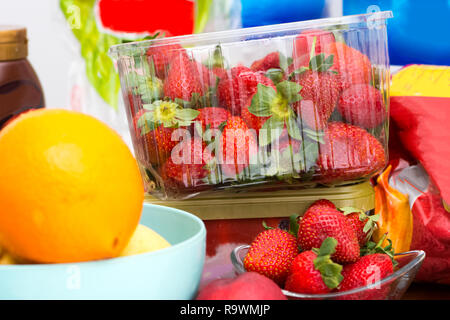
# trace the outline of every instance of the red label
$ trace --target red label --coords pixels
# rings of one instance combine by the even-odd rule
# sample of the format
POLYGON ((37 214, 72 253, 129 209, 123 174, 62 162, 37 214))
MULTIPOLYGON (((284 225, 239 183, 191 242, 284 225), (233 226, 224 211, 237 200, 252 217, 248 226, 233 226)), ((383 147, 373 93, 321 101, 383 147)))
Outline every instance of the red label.
POLYGON ((115 32, 132 33, 153 33, 157 30, 162 30, 167 31, 173 36, 193 33, 195 6, 194 1, 188 0, 169 0, 161 1, 139 0, 100 0, 98 3, 98 12, 101 24, 105 28, 115 32))

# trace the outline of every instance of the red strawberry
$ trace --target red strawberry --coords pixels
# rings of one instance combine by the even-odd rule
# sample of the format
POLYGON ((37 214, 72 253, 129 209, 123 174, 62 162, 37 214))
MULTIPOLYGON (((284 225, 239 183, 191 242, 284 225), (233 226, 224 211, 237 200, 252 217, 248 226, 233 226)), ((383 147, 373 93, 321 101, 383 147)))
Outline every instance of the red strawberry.
POLYGON ((332 55, 334 56, 332 69, 338 72, 341 77, 342 83, 342 87, 345 88, 353 84, 369 83, 371 79, 372 69, 370 60, 366 55, 355 49, 341 42, 334 42, 325 46, 323 50, 327 55, 332 55))
POLYGON ((251 99, 247 106, 246 106, 242 108, 242 112, 241 116, 243 120, 247 125, 250 129, 254 129, 258 135, 258 133, 264 123, 269 117, 259 117, 253 114, 248 110, 248 107, 251 103, 251 99))
POLYGON ((386 118, 387 114, 382 95, 379 90, 368 84, 357 84, 349 87, 343 91, 339 99, 338 106, 338 110, 346 121, 352 124, 366 128, 371 129, 381 124, 386 118))
POLYGON ((299 254, 292 263, 288 277, 286 281, 285 289, 292 292, 311 294, 321 294, 328 293, 337 287, 342 280, 341 271, 343 267, 335 263, 330 259, 330 255, 334 252, 337 243, 335 239, 331 238, 326 238, 319 249, 305 251, 299 254))
POLYGON ((376 221, 378 221, 379 215, 367 215, 364 211, 350 207, 346 207, 338 209, 343 212, 352 226, 357 236, 360 246, 361 247, 365 246, 371 236, 373 232, 376 227, 376 221))
MULTIPOLYGON (((135 135, 138 139, 141 135, 141 131, 139 128, 137 123, 138 123, 139 118, 146 112, 144 109, 140 109, 140 110, 135 113, 134 112, 133 121, 133 126, 135 135)), ((133 96, 130 92, 128 96, 130 105, 133 103, 134 99, 133 100, 133 96)), ((134 108, 135 107, 132 107, 132 111, 134 108)))
POLYGON ((212 73, 210 69, 206 67, 203 63, 196 61, 195 66, 198 72, 200 80, 204 87, 206 87, 214 85, 216 80, 216 76, 212 73))
POLYGON ((238 66, 231 69, 229 76, 221 81, 220 82, 217 89, 217 96, 221 105, 225 107, 234 115, 241 115, 242 108, 245 106, 251 96, 252 97, 256 92, 258 83, 276 88, 271 80, 260 73, 254 72, 250 69, 242 66, 238 66))
POLYGON ((161 168, 160 174, 164 181, 166 189, 170 185, 169 187, 177 189, 192 188, 204 185, 203 179, 208 175, 208 171, 205 167, 206 164, 203 157, 203 152, 206 144, 200 139, 192 138, 191 139, 181 142, 174 148, 170 156, 161 168))
POLYGON ((211 70, 212 73, 220 79, 223 79, 227 77, 227 70, 221 67, 213 67, 211 70))
POLYGON ((219 129, 220 125, 228 120, 232 116, 226 109, 217 107, 207 107, 205 108, 199 109, 200 114, 198 115, 197 120, 201 122, 203 130, 206 130, 207 127, 211 129, 219 129))
POLYGON ((360 245, 360 246, 364 246, 367 243, 368 239, 368 232, 364 232, 364 227, 366 223, 366 221, 360 219, 360 213, 355 212, 348 215, 347 216, 347 217, 351 224, 357 235, 358 241, 360 245))
MULTIPOLYGON (((128 103, 127 107, 130 111, 132 115, 136 114, 141 107, 142 105, 142 100, 140 95, 134 95, 130 90, 127 95, 128 99, 128 103)), ((136 126, 134 126, 134 127, 136 131, 136 126)))
POLYGON ((174 58, 172 62, 167 76, 164 82, 163 90, 165 96, 173 100, 177 98, 188 101, 190 101, 193 93, 198 93, 201 97, 204 93, 204 89, 198 70, 193 62, 186 56, 181 55, 174 58))
POLYGON ((389 288, 389 284, 379 285, 377 287, 376 283, 393 273, 393 264, 391 258, 386 254, 375 253, 377 254, 372 254, 361 257, 357 262, 344 266, 342 273, 343 279, 339 286, 339 290, 341 292, 373 284, 376 286, 371 289, 365 290, 362 292, 344 296, 343 299, 373 300, 386 299, 389 288))
POLYGON ((292 149, 292 153, 298 153, 300 150, 301 145, 301 141, 295 139, 290 136, 286 128, 284 128, 278 140, 279 140, 277 146, 276 146, 280 152, 281 153, 283 153, 287 148, 291 147, 292 149))
POLYGON ((323 182, 332 182, 350 180, 370 175, 382 169, 386 163, 386 157, 383 146, 377 139, 365 130, 359 127, 339 122, 330 122, 324 132, 324 144, 320 144, 319 155, 317 162, 319 167, 317 171, 320 175, 323 182))
POLYGON ((156 165, 164 163, 169 156, 173 148, 177 143, 177 141, 172 141, 171 137, 174 130, 174 128, 166 128, 161 124, 153 130, 149 130, 146 124, 143 126, 138 125, 139 120, 147 111, 143 109, 140 109, 133 118, 133 125, 135 129, 136 139, 140 140, 143 142, 138 144, 142 147, 142 153, 144 158, 151 163, 156 165))
POLYGON ((231 78, 239 76, 239 74, 243 72, 248 72, 252 70, 242 64, 238 64, 238 65, 232 68, 228 71, 227 70, 227 75, 231 78))
POLYGON ((186 51, 181 45, 177 44, 167 45, 157 46, 157 45, 149 47, 146 53, 149 63, 152 61, 155 67, 156 76, 161 79, 165 78, 169 65, 175 57, 182 55, 186 55, 186 51))
POLYGON ((348 263, 355 262, 360 257, 360 249, 356 235, 352 227, 343 214, 336 209, 326 206, 311 206, 305 213, 299 222, 298 239, 298 245, 303 250, 310 250, 319 247, 326 237, 334 237, 337 241, 336 251, 332 256, 334 261, 341 263, 348 263))
POLYGON ((217 76, 220 77, 221 80, 228 80, 238 76, 241 72, 247 72, 252 70, 242 64, 238 64, 238 65, 230 69, 220 69, 221 71, 214 69, 217 73, 217 76))
POLYGON ((280 54, 277 50, 276 52, 272 52, 266 55, 264 58, 254 61, 251 66, 250 69, 256 72, 259 71, 267 71, 268 69, 275 68, 280 68, 280 54))
POLYGON ((144 140, 143 146, 144 150, 143 149, 144 156, 151 163, 157 165, 163 164, 170 155, 173 148, 177 145, 178 141, 172 141, 172 134, 176 128, 167 128, 161 125, 154 129, 151 130, 142 137, 140 138, 144 140))
POLYGON ((340 92, 340 83, 339 76, 330 72, 317 72, 308 70, 295 77, 295 81, 302 86, 300 93, 303 99, 295 103, 294 107, 303 124, 316 131, 321 130, 325 127, 330 117, 334 110, 338 100, 340 92))
POLYGON ((324 207, 326 208, 326 207, 330 208, 335 209, 336 207, 332 202, 326 199, 318 199, 320 200, 316 200, 313 204, 310 205, 308 209, 309 211, 314 210, 319 210, 324 207))
POLYGON ((331 289, 327 287, 323 281, 322 276, 320 272, 314 268, 314 261, 317 257, 317 254, 309 250, 301 253, 296 257, 292 264, 291 271, 286 281, 285 289, 292 292, 303 293, 315 293, 313 294, 327 293, 331 292, 331 289))
POLYGON ((170 155, 173 148, 178 142, 176 137, 172 138, 172 133, 178 128, 190 126, 193 120, 198 116, 199 112, 196 110, 182 107, 174 102, 158 100, 147 106, 148 109, 142 109, 133 117, 133 124, 136 129, 136 135, 137 139, 143 139, 142 143, 143 147, 142 153, 147 161, 155 165, 162 165, 170 155))
POLYGON ((217 79, 221 79, 227 75, 226 70, 220 67, 214 67, 210 69, 206 66, 200 62, 196 62, 195 64, 199 74, 200 80, 204 87, 213 87, 216 85, 217 79))
POLYGON ((319 54, 322 52, 323 48, 330 44, 335 42, 335 38, 332 32, 316 29, 312 29, 310 30, 306 30, 300 33, 294 40, 294 47, 293 58, 299 57, 305 54, 309 55, 315 37, 316 40, 315 45, 315 53, 319 54))
POLYGON ((292 152, 292 154, 298 153, 300 150, 302 143, 302 142, 293 138, 289 135, 288 131, 285 126, 278 140, 273 142, 273 146, 276 147, 281 154, 288 148, 291 148, 292 152))
POLYGON ((220 137, 219 154, 217 156, 221 165, 223 173, 227 176, 234 177, 242 172, 250 163, 251 158, 257 153, 257 141, 253 131, 251 131, 240 117, 232 116, 227 122, 223 129, 222 134, 220 137))
POLYGON ((247 271, 253 271, 261 274, 273 280, 281 286, 283 286, 290 269, 292 262, 298 253, 298 250, 295 236, 288 232, 278 228, 276 229, 268 229, 258 234, 251 244, 250 248, 244 260, 244 266, 247 271))
POLYGON ((286 71, 287 75, 290 76, 290 74, 293 78, 295 76, 291 74, 293 72, 300 69, 301 68, 307 68, 309 67, 310 55, 308 54, 304 54, 300 56, 294 58, 293 61, 288 67, 286 71))
POLYGON ((203 63, 197 62, 197 66, 198 70, 203 79, 203 83, 211 87, 215 87, 218 79, 226 78, 227 71, 225 68, 226 60, 222 53, 222 49, 220 45, 217 45, 214 50, 215 51, 210 52, 207 59, 203 60, 203 63))

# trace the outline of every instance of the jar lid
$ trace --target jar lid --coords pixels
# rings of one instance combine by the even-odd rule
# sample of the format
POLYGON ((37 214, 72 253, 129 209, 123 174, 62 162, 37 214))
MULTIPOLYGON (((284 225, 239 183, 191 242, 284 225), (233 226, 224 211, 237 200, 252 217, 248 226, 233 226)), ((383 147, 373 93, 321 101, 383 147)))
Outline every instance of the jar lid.
POLYGON ((9 25, 0 25, 0 61, 16 60, 26 58, 28 53, 27 36, 27 31, 25 27, 9 25))

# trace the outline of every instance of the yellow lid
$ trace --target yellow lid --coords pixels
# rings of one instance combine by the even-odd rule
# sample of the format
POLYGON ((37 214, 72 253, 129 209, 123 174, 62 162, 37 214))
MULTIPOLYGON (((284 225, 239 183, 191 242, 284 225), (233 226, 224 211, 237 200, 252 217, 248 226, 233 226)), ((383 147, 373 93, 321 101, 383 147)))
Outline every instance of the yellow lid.
POLYGON ((314 201, 321 199, 327 199, 331 201, 338 207, 351 207, 360 208, 366 211, 373 209, 375 205, 375 196, 374 189, 368 180, 363 182, 350 185, 331 187, 310 188, 299 190, 284 190, 273 192, 222 193, 207 195, 202 197, 183 200, 159 200, 147 194, 145 201, 154 204, 171 207, 190 212, 195 215, 204 220, 229 219, 265 218, 272 217, 287 217, 294 213, 302 214, 314 201))
POLYGON ((27 57, 28 53, 27 37, 27 33, 26 28, 18 26, 12 26, 0 25, 0 61, 5 61, 22 59, 27 57))

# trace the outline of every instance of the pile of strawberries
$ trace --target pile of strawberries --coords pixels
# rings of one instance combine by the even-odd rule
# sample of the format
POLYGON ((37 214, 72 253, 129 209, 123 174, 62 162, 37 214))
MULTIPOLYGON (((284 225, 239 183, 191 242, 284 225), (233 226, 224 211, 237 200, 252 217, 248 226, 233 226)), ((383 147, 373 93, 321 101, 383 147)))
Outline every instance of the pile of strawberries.
POLYGON ((297 214, 291 217, 289 230, 278 228, 270 228, 266 226, 266 230, 257 235, 252 243, 244 260, 244 266, 247 271, 259 273, 273 280, 282 288, 291 292, 306 294, 325 294, 335 292, 342 292, 372 284, 372 289, 367 289, 360 292, 340 296, 339 299, 386 299, 389 292, 389 284, 379 285, 379 281, 393 273, 395 263, 393 248, 390 244, 384 248, 380 246, 385 239, 376 244, 370 241, 371 234, 376 225, 377 215, 367 215, 362 211, 349 207, 337 209, 333 203, 327 200, 318 200, 310 206, 300 219, 297 214))
POLYGON ((126 78, 126 86, 129 90, 126 101, 132 121, 138 160, 146 170, 149 177, 173 196, 231 185, 256 185, 270 181, 302 182, 311 180, 326 184, 352 180, 372 175, 382 169, 386 163, 385 142, 386 104, 380 89, 375 87, 378 82, 370 61, 366 55, 342 42, 336 41, 334 34, 328 31, 310 30, 284 41, 292 43, 292 56, 287 57, 279 51, 271 52, 263 58, 252 62, 249 68, 243 65, 229 66, 221 46, 217 46, 206 61, 195 60, 195 48, 189 51, 179 44, 155 45, 149 47, 144 58, 135 57, 135 71, 130 71, 126 78))

